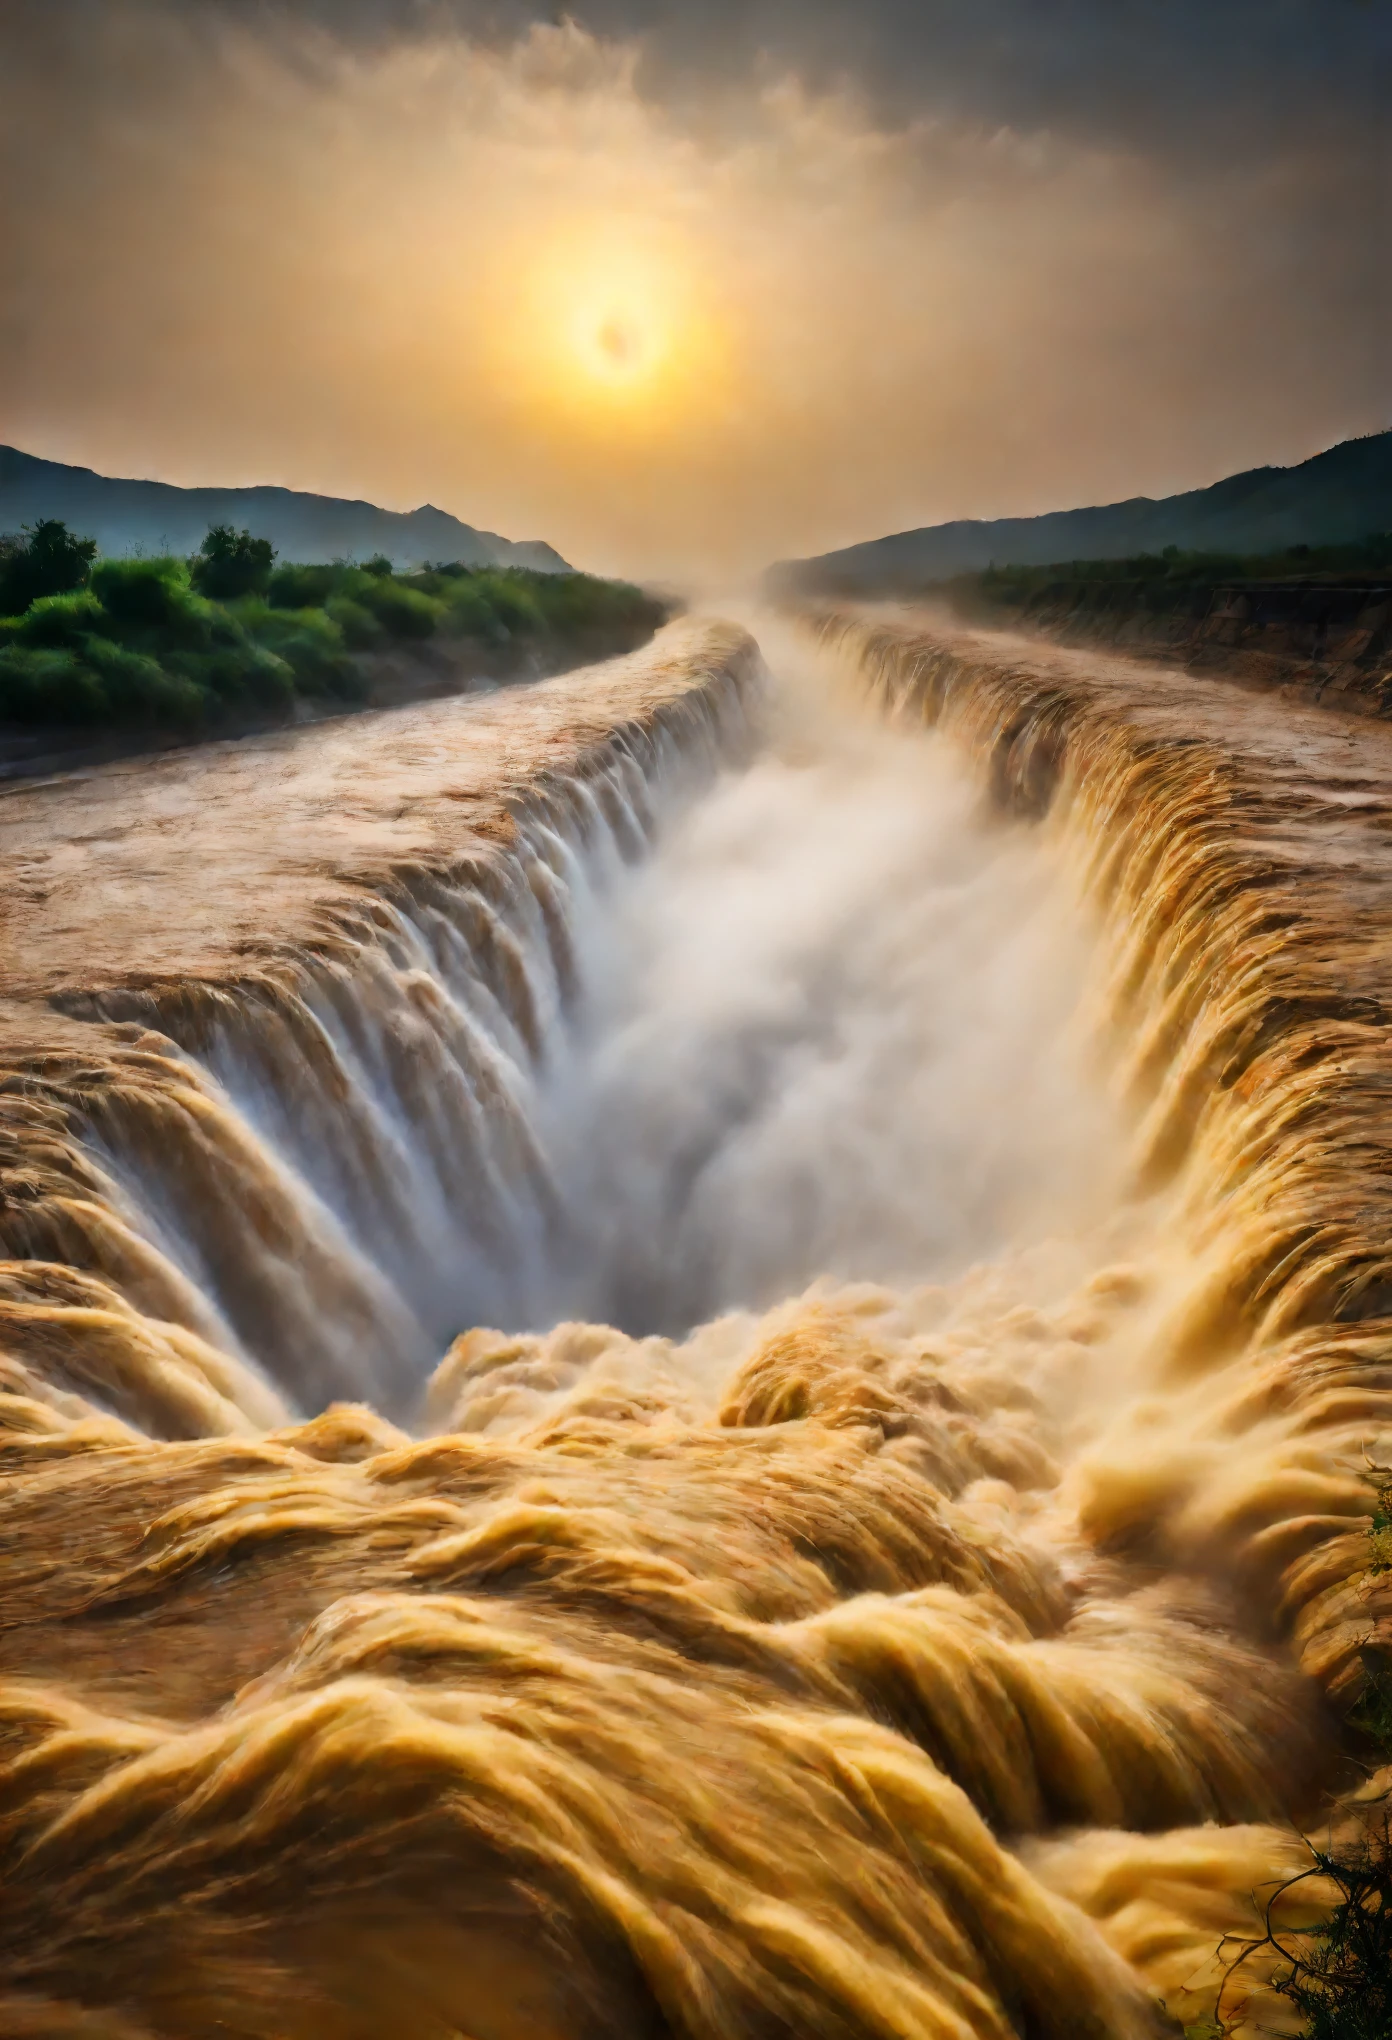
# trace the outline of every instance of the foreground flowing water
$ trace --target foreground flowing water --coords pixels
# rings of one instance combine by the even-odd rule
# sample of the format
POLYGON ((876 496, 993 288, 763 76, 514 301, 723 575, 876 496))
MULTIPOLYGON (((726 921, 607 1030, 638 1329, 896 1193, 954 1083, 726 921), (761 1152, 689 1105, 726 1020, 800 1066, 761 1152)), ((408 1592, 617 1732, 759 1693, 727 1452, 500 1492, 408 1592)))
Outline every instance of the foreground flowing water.
MULTIPOLYGON (((5 1762, 0 1793, 0 2026, 44 2036, 808 2036, 1132 2035, 1211 2018, 1227 1957, 1353 1775, 1341 1728, 1383 1611, 1367 1548, 1368 1474, 1389 1429, 1385 992, 1392 736, 1175 675, 927 626, 833 618, 789 634, 692 624, 630 661, 485 701, 449 702, 10 795, 0 825, 9 881, 0 1284, 5 1762)), ((1233 1974, 1220 2010, 1250 2030, 1276 2022, 1269 1950, 1233 1974)), ((1307 1884, 1281 1914, 1296 1933, 1325 1900, 1307 1884)))

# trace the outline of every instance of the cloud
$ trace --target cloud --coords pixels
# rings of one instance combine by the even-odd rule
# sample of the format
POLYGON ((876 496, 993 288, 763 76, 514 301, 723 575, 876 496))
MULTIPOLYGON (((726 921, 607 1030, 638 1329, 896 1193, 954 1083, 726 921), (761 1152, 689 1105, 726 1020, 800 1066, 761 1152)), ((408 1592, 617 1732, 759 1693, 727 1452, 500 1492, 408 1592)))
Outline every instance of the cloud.
POLYGON ((997 514, 1184 486, 1386 422, 1388 158, 1366 62, 1386 41, 1386 9, 1322 0, 1324 43, 1305 4, 1143 7, 1134 1, 814 8, 595 5, 591 25, 527 22, 522 11, 396 6, 150 5, 20 0, 4 18, 0 137, 11 286, 0 327, 0 435, 60 457, 185 481, 279 480, 411 505, 426 498, 513 535, 544 535, 584 562, 663 574, 734 575, 768 559, 953 514, 997 514), (602 335, 617 322, 645 375, 606 375, 602 335))
MULTIPOLYGON (((854 79, 898 119, 932 113, 1012 126, 1061 128, 1079 138, 1187 156, 1202 148, 1229 155, 1317 128, 1349 147, 1355 131, 1381 127, 1392 63, 1392 13, 1382 0, 969 0, 709 0, 584 0, 556 9, 517 0, 185 0, 183 18, 236 20, 268 30, 309 24, 366 47, 453 30, 483 42, 511 42, 537 23, 573 19, 598 37, 641 45, 652 84, 679 95, 683 81, 748 77, 753 66, 795 72, 820 88, 854 79)), ((97 12, 96 0, 41 0, 46 17, 97 12)))

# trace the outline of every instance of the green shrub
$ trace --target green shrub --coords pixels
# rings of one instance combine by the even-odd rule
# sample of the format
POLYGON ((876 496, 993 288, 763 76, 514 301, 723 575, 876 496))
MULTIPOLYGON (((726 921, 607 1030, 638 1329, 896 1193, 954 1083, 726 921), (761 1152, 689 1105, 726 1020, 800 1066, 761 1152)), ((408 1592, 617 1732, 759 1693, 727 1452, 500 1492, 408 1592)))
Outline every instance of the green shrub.
POLYGON ((96 540, 75 537, 61 520, 43 520, 16 536, 0 539, 0 611, 19 615, 37 600, 76 591, 85 584, 97 549, 96 540))
POLYGON ((1359 541, 1327 546, 1295 545, 1274 552, 1246 554, 1217 551, 1187 551, 1171 544, 1160 553, 1142 553, 1121 559, 1068 561, 1036 566, 1018 565, 992 566, 941 585, 970 605, 978 597, 989 603, 1020 603, 1063 582, 1087 607, 1109 598, 1109 590, 1118 583, 1150 591, 1153 607, 1163 607, 1168 593, 1234 580, 1305 582, 1317 577, 1385 577, 1392 572, 1392 533, 1374 533, 1359 541))
POLYGON ((212 721, 232 711, 284 714, 293 709, 296 691, 294 675, 287 663, 266 647, 246 641, 238 646, 211 647, 199 650, 174 650, 166 654, 163 664, 170 674, 198 691, 212 721))
POLYGON ((239 531, 227 524, 210 527, 191 566, 193 582, 202 594, 214 600, 225 601, 264 591, 270 580, 276 553, 268 540, 253 537, 247 528, 239 531))
POLYGON ((634 636, 656 628, 668 614, 663 605, 636 587, 579 574, 537 575, 539 598, 551 629, 559 636, 594 637, 617 631, 634 636))
MULTIPOLYGON (((1323 1848, 1307 1843, 1308 1867, 1282 1885, 1265 1904, 1265 1933, 1261 1939, 1229 1946, 1229 1979, 1252 1955, 1269 1948, 1287 1965, 1272 1978, 1272 1986, 1294 2009, 1309 2040, 1385 2040, 1392 2031, 1392 1811, 1385 1799, 1355 1806, 1323 1848), (1288 1893, 1315 1878, 1337 1895, 1325 1919, 1301 1935, 1285 1933, 1272 1924, 1277 1908, 1288 1893)), ((1363 1696, 1349 1719, 1377 1767, 1392 1764, 1392 1666, 1372 1639, 1362 1650, 1363 1696)), ((1375 1501, 1369 1540, 1369 1574, 1392 1571, 1392 1472, 1379 1466, 1372 1475, 1375 1501)), ((1220 2036, 1229 2030, 1222 2017, 1223 1993, 1219 1991, 1217 2025, 1220 2036)))
POLYGON ((286 611, 260 603, 244 605, 241 615, 244 628, 261 645, 269 649, 289 668, 299 686, 307 691, 343 699, 360 698, 365 688, 346 651, 344 635, 336 621, 320 608, 286 611))
POLYGON ((352 691, 358 675, 346 654, 342 631, 322 609, 311 608, 289 614, 290 628, 283 629, 275 644, 276 652, 290 667, 299 683, 310 691, 339 696, 352 691))
POLYGON ((369 684, 344 649, 329 654, 315 634, 307 633, 302 639, 295 639, 281 647, 281 655, 290 664, 302 691, 344 703, 364 702, 369 696, 369 684))
POLYGON ((363 593, 362 601, 389 636, 410 640, 423 640, 432 636, 447 613, 442 603, 393 579, 382 578, 363 593))
MULTIPOLYGON (((444 599, 447 614, 446 629, 491 644, 505 643, 508 633, 485 592, 468 577, 447 585, 448 591, 444 599)), ((538 611, 537 622, 542 622, 538 611)))
MULTIPOLYGON (((1322 1848, 1307 1843, 1309 1867, 1280 1886, 1265 1904, 1265 1935, 1219 1952, 1229 1953, 1228 1980, 1253 1956, 1269 1948, 1283 1965, 1271 1978, 1271 1988, 1293 2007, 1308 2040, 1385 2040, 1392 2031, 1392 1819, 1385 1808, 1359 1810, 1356 1829, 1322 1848), (1274 1924, 1278 1908, 1288 1910, 1289 1895, 1311 1879, 1337 1894, 1325 1919, 1298 1931, 1274 1924)), ((1233 2029, 1223 2015, 1223 1994, 1220 1990, 1213 2031, 1219 2040, 1233 2029)))
POLYGON ((166 669, 156 659, 97 636, 90 636, 83 647, 83 661, 99 680, 112 717, 121 719, 163 721, 189 729, 206 722, 211 705, 205 690, 184 676, 166 669))
POLYGON ((39 598, 16 622, 14 637, 18 642, 38 647, 57 648, 79 646, 88 634, 101 628, 105 620, 105 613, 99 599, 87 592, 39 598))
POLYGON ((168 558, 145 559, 101 559, 92 570, 91 588, 110 618, 127 630, 173 630, 187 636, 192 624, 199 624, 206 635, 212 606, 191 589, 187 567, 182 561, 168 558))
POLYGON ((329 599, 338 592, 339 581, 345 570, 335 565, 308 565, 287 562, 280 565, 270 577, 266 591, 267 601, 276 609, 295 610, 325 607, 329 599))
POLYGON ((1275 1988, 1295 2007, 1311 2040, 1384 2040, 1392 2030, 1392 1823, 1385 1812, 1380 1819, 1369 1820, 1358 1839, 1327 1850, 1313 1849, 1309 1876, 1328 1879, 1340 1896, 1326 1924, 1313 1930, 1303 1950, 1288 1950, 1276 1942, 1291 1964, 1289 1972, 1275 1980, 1275 1988))
POLYGON ((71 650, 32 648, 10 645, 0 651, 0 717, 23 722, 96 722, 110 718, 111 706, 99 676, 71 650))
POLYGON ((505 575, 491 574, 480 578, 484 584, 480 589, 506 634, 517 636, 540 636, 545 630, 546 622, 541 601, 528 588, 505 575))
POLYGON ((341 632, 344 643, 350 651, 363 651, 373 649, 381 643, 383 636, 382 626, 367 607, 345 595, 331 597, 325 606, 326 612, 341 632))
POLYGON ((350 655, 393 641, 420 642, 440 632, 495 648, 550 644, 592 657, 621 648, 664 619, 664 609, 636 589, 579 575, 545 575, 521 569, 475 569, 451 562, 401 577, 381 555, 366 565, 274 565, 270 545, 227 527, 214 527, 197 559, 101 559, 89 567, 94 547, 53 524, 21 543, 0 541, 0 581, 22 552, 74 584, 45 590, 15 615, 0 617, 0 718, 93 724, 149 721, 182 728, 214 727, 236 714, 287 716, 301 694, 348 702, 365 698, 366 683, 350 655))

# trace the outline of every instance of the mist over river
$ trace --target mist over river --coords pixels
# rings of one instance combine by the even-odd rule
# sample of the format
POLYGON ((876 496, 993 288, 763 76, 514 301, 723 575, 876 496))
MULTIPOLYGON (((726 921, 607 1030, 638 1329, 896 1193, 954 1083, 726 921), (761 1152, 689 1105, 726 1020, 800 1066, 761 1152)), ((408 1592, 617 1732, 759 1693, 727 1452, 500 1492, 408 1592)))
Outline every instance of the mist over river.
POLYGON ((758 748, 659 822, 650 853, 629 865, 614 857, 579 882, 572 911, 578 995, 538 1080, 534 1119, 563 1218, 501 1308, 506 1324, 533 1330, 574 1317, 676 1335, 729 1309, 768 1307, 820 1278, 912 1285, 948 1275, 1114 1209, 1124 1170, 1119 1123, 1087 1058, 1094 1047, 1078 1009, 1090 948, 1063 872, 1028 829, 993 814, 949 747, 928 731, 892 730, 864 708, 840 662, 762 617, 759 638, 771 661, 758 748))

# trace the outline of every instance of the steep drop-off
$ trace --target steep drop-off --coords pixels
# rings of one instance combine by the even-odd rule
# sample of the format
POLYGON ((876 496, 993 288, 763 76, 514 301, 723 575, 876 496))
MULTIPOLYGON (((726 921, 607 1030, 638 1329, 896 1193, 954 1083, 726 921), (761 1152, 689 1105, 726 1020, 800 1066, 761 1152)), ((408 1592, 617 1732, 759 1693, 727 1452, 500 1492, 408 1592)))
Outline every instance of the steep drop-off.
MULTIPOLYGON (((674 628, 648 653, 489 698, 448 701, 97 772, 11 793, 0 808, 0 851, 11 879, 3 915, 8 966, 0 975, 0 1054, 4 1055, 0 1233, 16 1260, 99 1276, 146 1317, 184 1327, 168 1372, 195 1400, 181 1421, 140 1408, 141 1361, 132 1357, 103 1396, 150 1427, 209 1427, 189 1379, 238 1402, 218 1354, 250 1353, 293 1408, 318 1409, 336 1393, 406 1402, 457 1326, 465 1299, 486 1300, 489 1232, 510 1200, 545 1201, 518 1095, 569 980, 568 882, 581 855, 636 854, 656 802, 745 740, 756 652, 738 632, 674 628), (463 1215, 477 1227, 469 1291, 463 1215)), ((78 1311, 72 1364, 91 1374, 90 1333, 78 1311)), ((65 1314, 41 1315, 46 1370, 65 1314)), ((246 1378, 257 1422, 267 1408, 261 1376, 246 1378)), ((65 1307, 78 1308, 83 1283, 69 1274, 65 1307)), ((47 1277, 15 1275, 26 1294, 47 1277)))
MULTIPOLYGON (((0 805, 12 965, 4 987, 2 1697, 0 2025, 27 2034, 746 2038, 1142 2035, 1213 2014, 1223 1934, 1248 1932, 1348 1770, 1341 1731, 1383 1603, 1367 1574, 1368 1467, 1390 1444, 1387 1011, 1392 735, 1165 673, 1083 654, 834 615, 770 696, 750 639, 726 626, 677 626, 636 658, 489 703, 456 702, 12 796, 0 805), (568 1321, 569 1297, 611 1308, 624 1327, 568 1321), (790 846, 759 852, 757 815, 790 846)), ((1228 1983, 1224 2014, 1270 2024, 1270 1951, 1228 1983)), ((1296 1931, 1323 1897, 1306 1885, 1283 1922, 1296 1931)))

